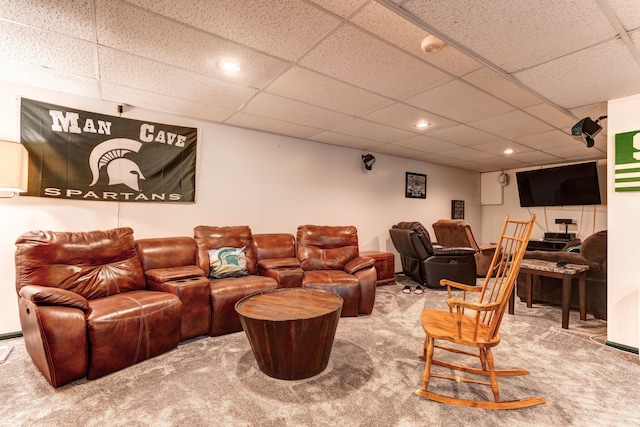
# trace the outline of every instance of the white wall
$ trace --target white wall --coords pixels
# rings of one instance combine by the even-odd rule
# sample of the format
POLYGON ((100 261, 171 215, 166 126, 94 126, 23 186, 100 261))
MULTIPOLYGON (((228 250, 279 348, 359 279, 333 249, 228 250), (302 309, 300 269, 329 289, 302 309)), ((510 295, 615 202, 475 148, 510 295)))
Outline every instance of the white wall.
MULTIPOLYGON (((547 207, 536 207, 522 208, 520 205, 515 173, 519 171, 534 169, 532 168, 506 170, 510 178, 509 185, 503 188, 503 203, 498 205, 482 205, 482 234, 486 244, 491 239, 495 240, 500 232, 502 221, 506 215, 516 219, 528 219, 532 213, 537 215, 536 225, 532 233, 531 239, 543 239, 545 232, 565 232, 565 225, 555 224, 555 218, 565 218, 572 219, 574 223, 568 227, 568 233, 575 233, 577 238, 584 239, 595 232, 607 229, 607 200, 606 196, 607 188, 607 178, 606 160, 597 161, 601 193, 602 205, 582 206, 547 207)), ((559 166, 562 164, 555 164, 541 167, 559 166)))
MULTIPOLYGON (((271 232, 287 232, 295 234, 298 225, 307 223, 329 225, 355 225, 359 230, 360 250, 395 251, 388 235, 389 226, 400 221, 420 221, 428 227, 439 218, 450 218, 451 199, 464 200, 466 217, 481 239, 480 177, 477 173, 378 154, 372 171, 364 171, 361 165, 361 151, 316 143, 134 108, 124 113, 123 117, 199 128, 200 133, 196 185, 196 204, 157 204, 80 201, 32 197, 0 198, 0 212, 3 222, 0 232, 0 289, 0 334, 20 331, 15 290, 14 242, 21 233, 36 229, 64 231, 80 231, 126 226, 134 228, 136 238, 184 235, 191 236, 195 225, 250 225, 254 233, 271 232), (427 200, 404 198, 405 175, 407 171, 427 174, 427 200)), ((46 102, 116 116, 116 104, 9 84, 0 84, 0 138, 19 141, 19 109, 16 95, 46 102)), ((401 270, 396 252, 396 272, 401 270)))
POLYGON ((633 219, 636 214, 640 215, 640 192, 614 192, 615 135, 619 133, 640 130, 640 95, 609 101, 608 106, 608 149, 610 161, 608 167, 609 228, 608 241, 608 341, 636 348, 640 347, 639 342, 639 306, 638 297, 640 289, 640 278, 638 272, 638 254, 637 245, 640 240, 640 229, 633 219))

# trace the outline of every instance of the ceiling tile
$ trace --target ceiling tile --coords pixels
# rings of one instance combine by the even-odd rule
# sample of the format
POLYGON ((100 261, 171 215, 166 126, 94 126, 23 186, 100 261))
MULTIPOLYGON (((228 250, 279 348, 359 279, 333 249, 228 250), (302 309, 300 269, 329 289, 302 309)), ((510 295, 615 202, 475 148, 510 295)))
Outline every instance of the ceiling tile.
POLYGON ((541 132, 552 130, 553 128, 545 123, 519 110, 515 110, 501 115, 478 121, 470 123, 472 126, 503 137, 509 139, 541 132))
POLYGON ((479 159, 474 161, 478 166, 478 171, 485 172, 508 169, 514 169, 524 167, 528 165, 515 159, 507 159, 496 157, 491 158, 483 159, 479 159))
POLYGON ((421 42, 430 33, 410 22, 384 6, 376 2, 370 2, 355 15, 351 18, 351 22, 409 52, 422 60, 454 75, 460 76, 481 67, 481 64, 452 46, 448 45, 436 54, 430 55, 423 52, 421 48, 421 42))
POLYGON ((349 135, 357 136, 376 141, 378 142, 389 143, 394 141, 408 138, 414 135, 413 133, 360 119, 356 119, 332 129, 333 131, 349 135))
POLYGON ((244 112, 273 119, 279 119, 284 121, 306 126, 318 128, 333 128, 352 119, 350 116, 293 100, 266 93, 258 93, 243 109, 244 112))
POLYGON ((425 22, 507 72, 513 72, 560 57, 603 41, 616 35, 615 31, 602 13, 596 1, 578 1, 560 2, 556 0, 520 1, 503 0, 483 2, 475 7, 468 1, 450 3, 448 7, 441 7, 441 0, 409 0, 401 6, 413 13, 425 22))
POLYGON ((452 125, 456 122, 452 121, 410 106, 402 103, 396 103, 364 116, 365 119, 388 125, 394 127, 417 133, 426 133, 432 130, 452 125), (425 121, 431 125, 428 128, 420 129, 414 126, 421 121, 425 121))
POLYGON ((528 151, 530 152, 515 153, 512 155, 513 159, 530 165, 545 165, 557 163, 563 160, 555 156, 550 155, 550 154, 538 151, 528 151))
POLYGON ((529 152, 534 150, 529 147, 515 143, 514 141, 506 140, 485 144, 474 145, 473 148, 474 149, 489 153, 498 156, 512 157, 513 154, 508 155, 503 152, 507 149, 512 149, 516 153, 529 152))
POLYGON ((95 78, 95 64, 94 45, 86 41, 75 39, 68 36, 0 20, 0 33, 2 37, 2 43, 0 43, 0 59, 33 64, 83 76, 95 78))
POLYGON ((293 67, 271 84, 266 90, 271 93, 298 100, 332 110, 356 116, 378 109, 393 102, 389 99, 372 93, 359 88, 331 78, 300 67, 293 67))
POLYGON ((125 3, 108 0, 96 0, 96 14, 98 42, 102 45, 184 69, 239 85, 243 85, 261 88, 285 70, 289 63, 236 44, 153 13, 125 3), (223 73, 216 64, 223 60, 233 60, 242 68, 238 73, 231 75, 223 73))
POLYGON ((271 1, 267 0, 218 0, 214 2, 207 0, 194 0, 188 2, 189 7, 185 7, 183 2, 172 0, 127 0, 144 8, 198 28, 284 59, 293 60, 298 58, 339 24, 338 19, 302 1, 290 0, 271 1))
POLYGON ((278 134, 286 135, 299 138, 306 138, 316 134, 321 130, 314 128, 300 125, 283 121, 255 115, 244 112, 240 112, 235 114, 225 121, 226 124, 237 126, 250 129, 255 129, 278 134))
POLYGON ((519 143, 537 150, 545 150, 549 148, 554 148, 566 146, 572 146, 579 143, 569 134, 559 130, 553 130, 536 134, 513 138, 515 141, 519 143))
POLYGON ((350 15, 358 8, 364 3, 365 3, 369 0, 309 0, 317 4, 325 9, 330 11, 344 18, 350 15))
POLYGON ((21 23, 27 25, 44 29, 76 38, 89 41, 93 40, 93 28, 91 20, 90 0, 79 0, 75 1, 63 0, 2 0, 0 4, 0 16, 4 19, 21 23))
POLYGON ((607 0, 607 2, 627 32, 629 31, 640 28, 640 9, 636 0, 607 0))
POLYGON ((602 152, 598 150, 592 148, 588 148, 583 145, 576 145, 571 147, 562 147, 553 149, 549 149, 543 150, 547 153, 557 157, 571 161, 594 160, 602 158, 602 152))
POLYGON ((385 154, 400 157, 411 159, 415 158, 418 152, 409 148, 401 147, 389 144, 385 144, 375 148, 375 152, 381 154, 385 154))
POLYGON ((379 147, 385 144, 353 136, 327 131, 312 136, 307 139, 329 144, 365 150, 370 150, 375 151, 377 147, 379 147))
POLYGON ((65 93, 93 98, 99 98, 98 82, 95 79, 71 73, 25 63, 17 62, 10 60, 4 60, 0 62, 0 80, 65 93))
POLYGON ((541 103, 539 104, 524 108, 523 110, 535 117, 557 128, 565 128, 573 126, 577 122, 576 118, 567 113, 563 112, 551 105, 546 103, 541 103))
POLYGON ((345 25, 326 39, 316 48, 300 61, 302 65, 328 75, 379 94, 396 99, 400 99, 450 80, 449 76, 429 65, 360 31, 349 25, 345 25), (326 60, 331 57, 331 61, 326 60))
POLYGON ((417 151, 433 153, 439 153, 456 149, 461 148, 459 145, 437 139, 424 135, 416 135, 416 136, 406 139, 394 142, 393 145, 409 148, 417 151))
POLYGON ((101 63, 101 77, 104 81, 172 97, 189 100, 226 109, 236 110, 246 103, 257 91, 253 89, 234 85, 170 66, 107 48, 103 47, 99 49, 101 63))
POLYGON ((459 160, 472 161, 477 161, 481 159, 485 159, 490 158, 495 156, 485 152, 480 151, 470 148, 465 147, 457 149, 448 151, 441 153, 443 155, 454 158, 459 160))
POLYGON ((486 67, 484 67, 464 76, 463 79, 482 90, 510 104, 520 108, 533 105, 538 104, 542 101, 539 97, 524 89, 517 84, 507 79, 496 72, 486 67))
POLYGON ((422 109, 433 112, 445 117, 462 122, 472 121, 498 115, 514 109, 513 107, 463 82, 454 80, 409 98, 404 101, 407 103, 422 109))
POLYGON ((632 91, 640 94, 640 65, 631 55, 622 41, 615 39, 571 54, 553 61, 548 62, 516 74, 514 76, 553 102, 567 109, 599 102, 605 99, 615 99, 627 95, 632 91), (600 78, 606 74, 607 78, 600 78))
POLYGON ((469 146, 499 141, 501 137, 476 129, 466 125, 460 125, 430 133, 429 135, 436 138, 458 144, 464 146, 469 146))
POLYGON ((208 121, 222 122, 235 112, 232 110, 228 110, 186 100, 130 88, 106 82, 103 82, 101 86, 103 100, 111 101, 120 104, 126 104, 130 106, 141 107, 163 112, 175 114, 183 116, 196 118, 208 121))

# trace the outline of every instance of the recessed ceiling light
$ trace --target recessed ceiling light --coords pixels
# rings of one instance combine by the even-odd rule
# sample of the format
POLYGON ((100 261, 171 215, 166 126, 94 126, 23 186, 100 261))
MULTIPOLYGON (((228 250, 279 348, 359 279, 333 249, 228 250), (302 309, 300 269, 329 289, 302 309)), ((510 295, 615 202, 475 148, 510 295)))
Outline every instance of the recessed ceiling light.
POLYGON ((414 126, 417 128, 422 129, 426 128, 430 126, 430 123, 429 123, 425 121, 420 121, 414 126))
POLYGON ((509 155, 514 153, 514 150, 512 148, 508 148, 504 150, 504 154, 509 155))
POLYGON ((232 61, 228 60, 223 60, 218 62, 218 66, 223 72, 230 73, 235 73, 239 72, 240 68, 240 66, 236 63, 232 61))

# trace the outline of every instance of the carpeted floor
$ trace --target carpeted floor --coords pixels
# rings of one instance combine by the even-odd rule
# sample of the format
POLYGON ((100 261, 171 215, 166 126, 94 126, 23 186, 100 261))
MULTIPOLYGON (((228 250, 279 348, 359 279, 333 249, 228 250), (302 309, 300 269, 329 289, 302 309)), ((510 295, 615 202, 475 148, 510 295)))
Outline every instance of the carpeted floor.
MULTIPOLYGON (((445 292, 428 290, 422 295, 401 293, 403 284, 416 284, 399 275, 400 285, 378 287, 373 315, 340 319, 329 367, 317 377, 296 381, 277 380, 263 374, 258 368, 243 332, 214 338, 204 337, 182 343, 177 349, 121 371, 93 381, 81 380, 57 389, 51 387, 30 361, 21 338, 2 342, 15 347, 6 362, 0 366, 0 426, 15 426, 425 426, 488 426, 503 425, 534 426, 640 426, 638 387, 640 364, 637 356, 604 346, 606 322, 590 318, 582 323, 572 311, 569 330, 560 329, 560 307, 534 305, 530 310, 517 301, 515 316, 506 315, 501 328, 503 339, 494 352, 497 368, 526 368, 531 374, 523 377, 499 378, 502 400, 539 395, 547 398, 548 404, 520 410, 494 411, 450 406, 426 400, 413 393, 420 387, 424 363, 415 356, 421 352, 424 336, 419 321, 420 312, 426 306, 443 306, 445 292)), ((490 388, 454 383, 434 379, 429 389, 456 391, 460 396, 490 395, 490 388)))

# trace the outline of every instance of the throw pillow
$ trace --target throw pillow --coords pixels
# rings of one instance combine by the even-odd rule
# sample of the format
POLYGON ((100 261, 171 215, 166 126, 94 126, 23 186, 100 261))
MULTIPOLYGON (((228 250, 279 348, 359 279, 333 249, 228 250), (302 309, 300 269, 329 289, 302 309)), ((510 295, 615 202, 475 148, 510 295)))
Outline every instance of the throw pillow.
POLYGON ((214 249, 208 251, 210 260, 210 271, 209 278, 212 279, 247 276, 248 274, 246 264, 246 256, 244 252, 245 247, 239 248, 222 247, 224 248, 214 249))

